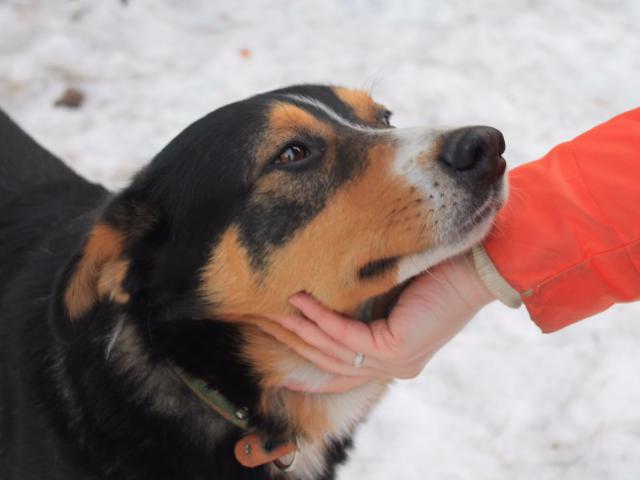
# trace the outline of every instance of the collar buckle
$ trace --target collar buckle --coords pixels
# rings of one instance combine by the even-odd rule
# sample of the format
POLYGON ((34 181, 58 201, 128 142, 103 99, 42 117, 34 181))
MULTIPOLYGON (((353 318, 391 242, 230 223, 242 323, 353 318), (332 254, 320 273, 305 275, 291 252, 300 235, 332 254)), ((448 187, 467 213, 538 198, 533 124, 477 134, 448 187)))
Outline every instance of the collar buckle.
MULTIPOLYGON (((294 471, 299 455, 300 449, 297 439, 282 445, 270 451, 265 450, 257 432, 243 436, 236 444, 234 450, 237 461, 245 467, 254 468, 271 462, 281 471, 294 471)), ((236 408, 222 393, 209 387, 203 380, 190 375, 178 367, 174 367, 175 373, 190 390, 202 401, 223 418, 234 425, 244 430, 249 429, 249 409, 245 407, 236 408)))
POLYGON ((259 434, 253 433, 241 438, 236 444, 234 449, 235 457, 240 464, 248 468, 254 468, 265 464, 271 462, 281 471, 294 471, 300 451, 298 441, 288 442, 270 451, 264 450, 259 434))

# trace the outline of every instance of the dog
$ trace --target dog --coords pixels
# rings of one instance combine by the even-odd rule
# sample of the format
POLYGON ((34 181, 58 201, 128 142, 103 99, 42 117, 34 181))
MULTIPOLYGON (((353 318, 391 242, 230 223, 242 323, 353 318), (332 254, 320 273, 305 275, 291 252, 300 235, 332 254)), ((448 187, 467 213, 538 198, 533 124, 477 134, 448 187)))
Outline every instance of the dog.
POLYGON ((489 127, 395 129, 390 124, 390 112, 363 91, 323 85, 299 85, 272 91, 221 107, 185 128, 117 195, 84 179, 32 140, 4 114, 0 115, 0 297, 1 317, 0 476, 3 480, 174 479, 332 479, 350 447, 353 431, 382 396, 389 380, 374 380, 347 393, 317 394, 294 392, 282 387, 289 380, 316 386, 331 379, 280 341, 303 342, 268 318, 293 312, 287 298, 303 290, 338 312, 355 316, 373 301, 438 262, 469 249, 486 235, 507 194, 502 133, 489 127))

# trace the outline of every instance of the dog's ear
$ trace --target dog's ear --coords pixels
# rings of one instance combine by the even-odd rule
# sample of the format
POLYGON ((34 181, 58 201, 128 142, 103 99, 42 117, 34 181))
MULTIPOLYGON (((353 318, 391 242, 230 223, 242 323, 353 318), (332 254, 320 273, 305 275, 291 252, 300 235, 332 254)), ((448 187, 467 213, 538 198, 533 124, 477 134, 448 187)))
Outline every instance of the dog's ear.
POLYGON ((78 259, 69 275, 63 294, 63 298, 65 309, 70 320, 76 320, 84 314, 101 298, 108 298, 120 302, 127 301, 127 295, 122 288, 122 283, 126 274, 127 262, 123 257, 126 239, 125 233, 114 226, 99 220, 92 229, 78 259))
POLYGON ((128 252, 134 242, 142 237, 154 225, 155 217, 152 209, 131 201, 123 197, 116 197, 103 214, 92 226, 83 245, 58 274, 54 288, 50 314, 50 322, 55 334, 66 341, 73 332, 73 324, 89 312, 98 303, 105 300, 118 304, 126 304, 129 300, 129 294, 124 286, 130 263, 128 252))

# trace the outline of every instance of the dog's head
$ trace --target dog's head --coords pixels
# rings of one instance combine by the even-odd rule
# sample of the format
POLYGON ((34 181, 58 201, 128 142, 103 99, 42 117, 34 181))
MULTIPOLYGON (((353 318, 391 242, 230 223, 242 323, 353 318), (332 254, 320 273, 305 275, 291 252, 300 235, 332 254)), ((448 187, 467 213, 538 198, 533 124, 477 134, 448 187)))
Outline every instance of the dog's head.
POLYGON ((113 200, 93 230, 77 261, 70 267, 63 297, 69 318, 79 318, 102 299, 122 303, 168 307, 177 312, 208 318, 239 319, 246 316, 265 316, 289 311, 287 299, 296 292, 307 291, 335 310, 351 313, 368 298, 382 293, 441 260, 465 250, 481 239, 486 233, 505 196, 504 138, 497 130, 487 127, 470 127, 450 130, 427 128, 396 129, 389 125, 390 112, 364 92, 324 86, 296 86, 259 95, 218 109, 185 129, 113 200))

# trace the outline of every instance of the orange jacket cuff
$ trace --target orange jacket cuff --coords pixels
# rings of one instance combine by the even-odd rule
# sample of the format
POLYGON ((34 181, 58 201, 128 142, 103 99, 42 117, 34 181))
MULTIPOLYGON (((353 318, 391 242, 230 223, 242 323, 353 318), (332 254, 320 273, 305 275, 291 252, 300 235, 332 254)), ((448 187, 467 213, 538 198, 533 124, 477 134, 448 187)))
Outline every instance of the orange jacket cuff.
POLYGON ((511 196, 508 203, 496 220, 496 227, 483 245, 500 273, 513 288, 519 292, 532 318, 544 332, 551 332, 601 311, 615 303, 640 300, 640 108, 619 116, 554 149, 541 159, 510 171, 511 196))

